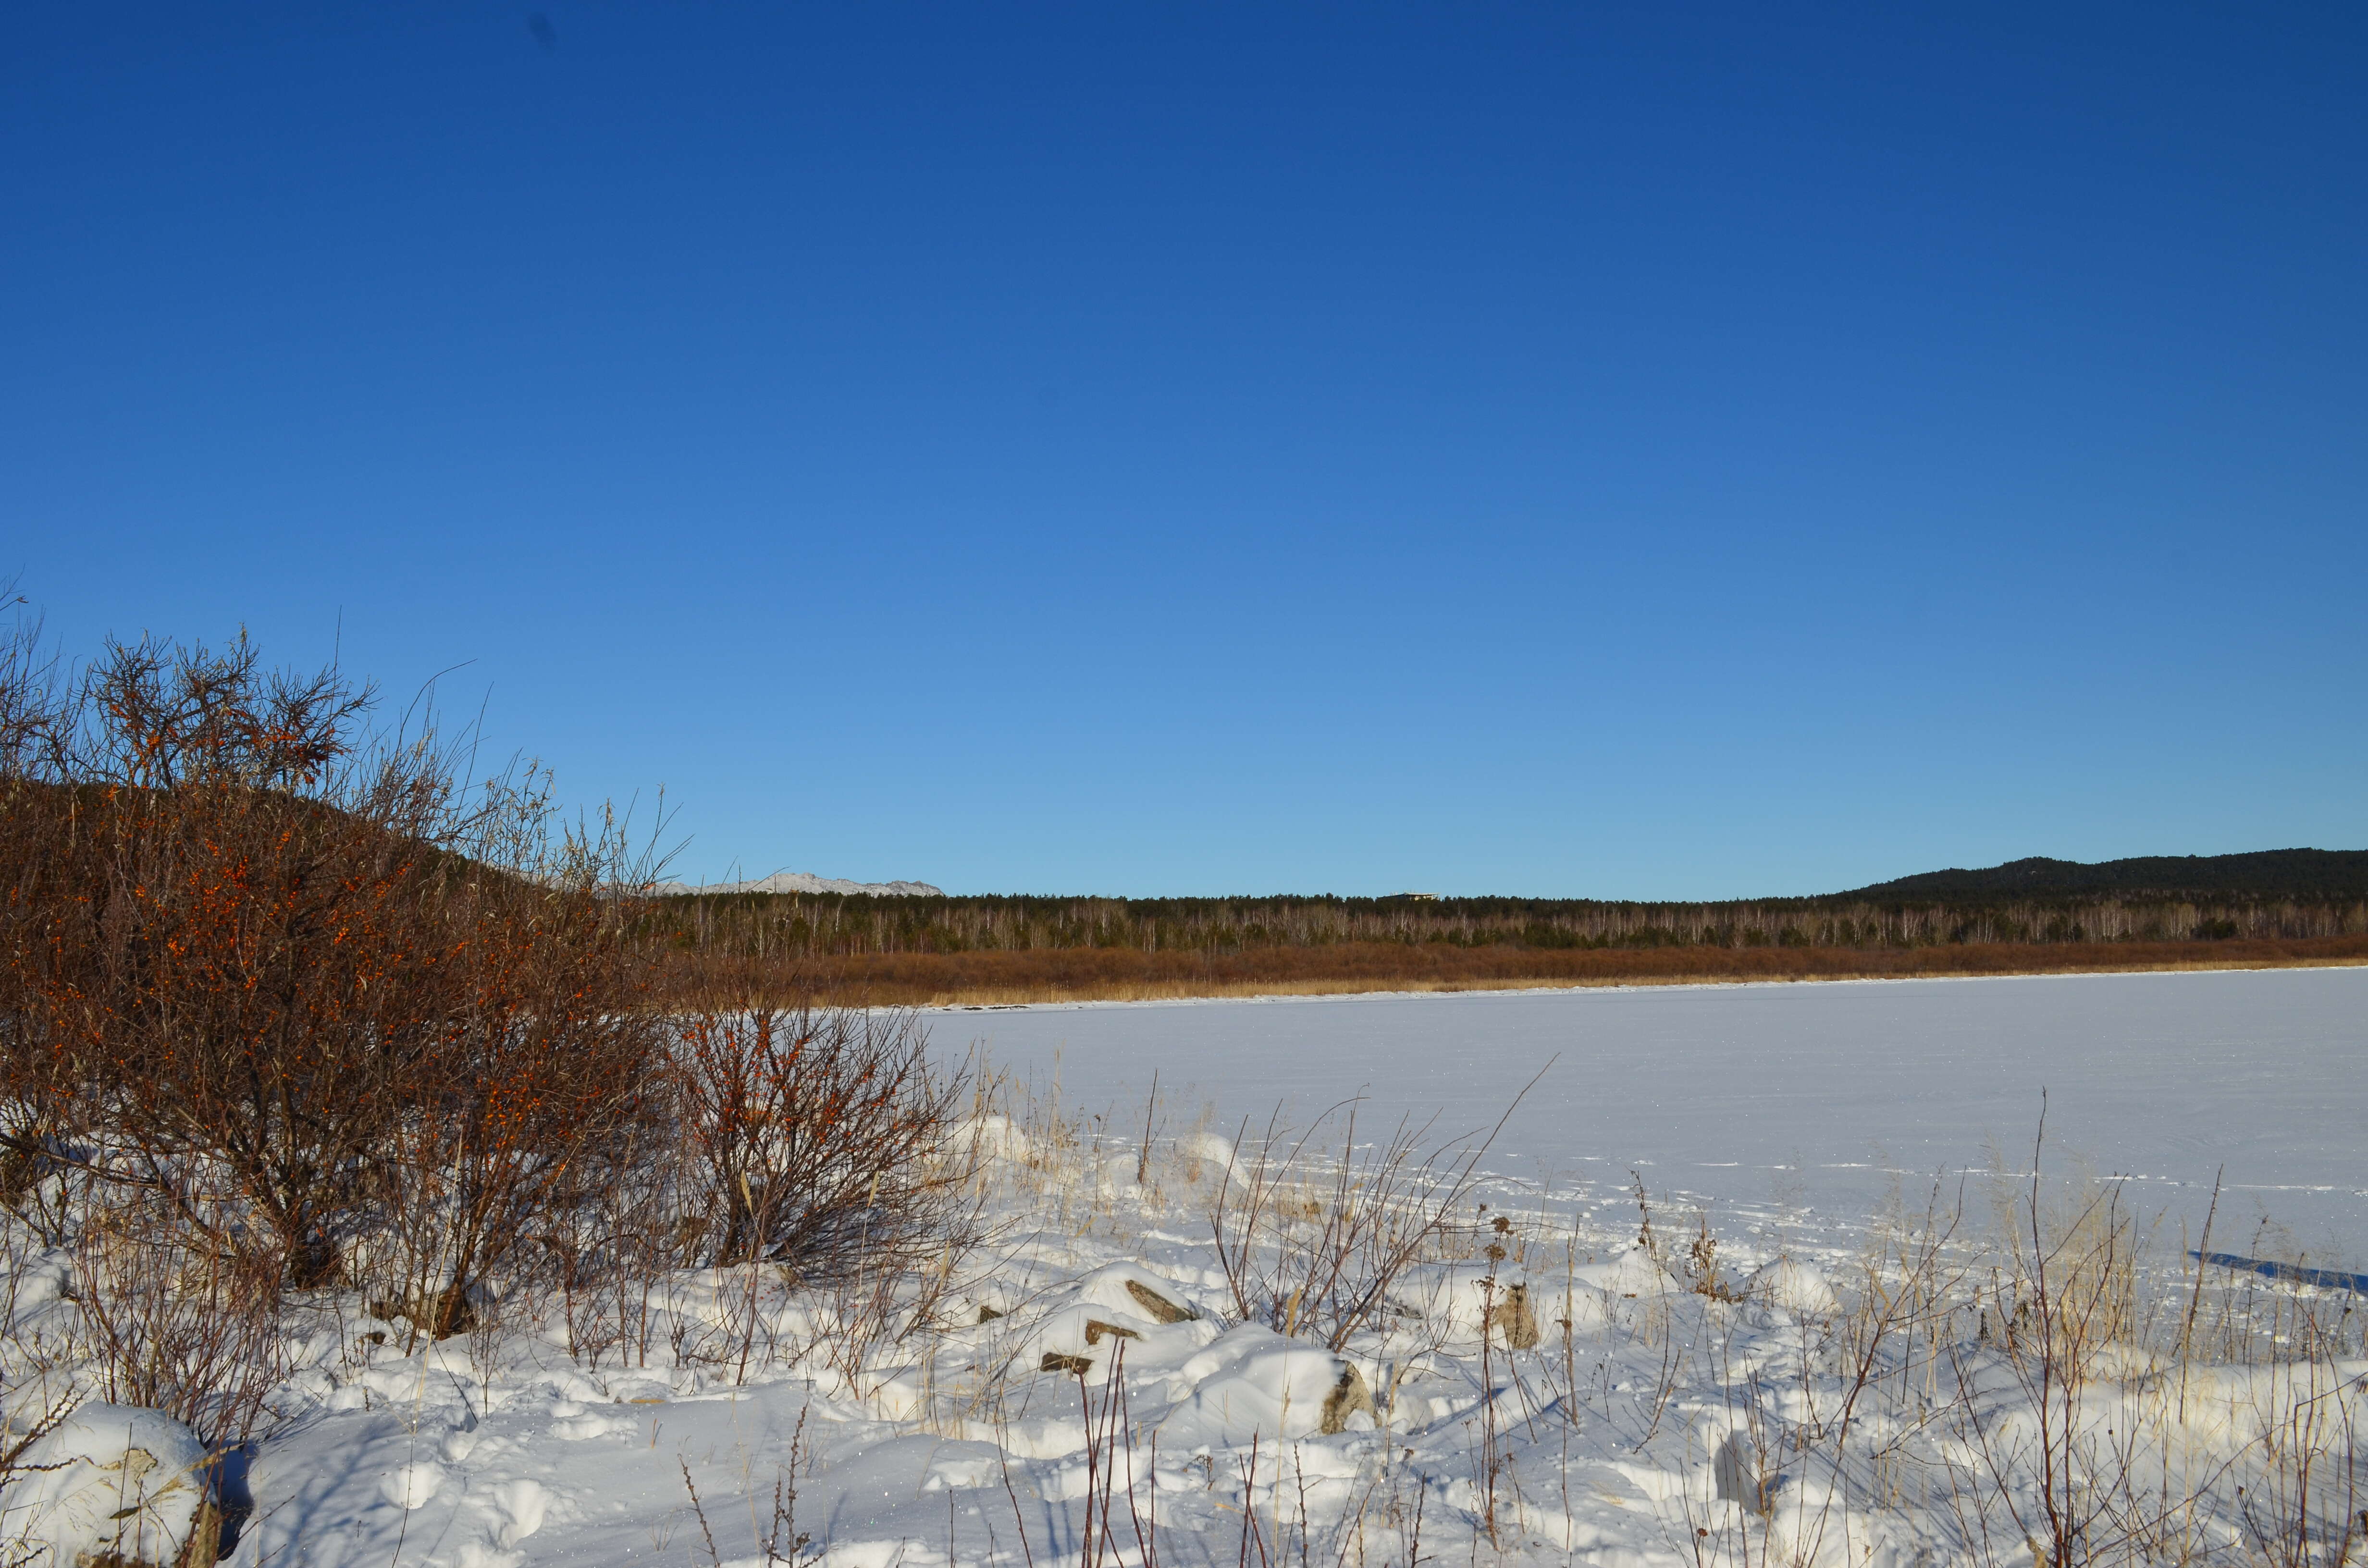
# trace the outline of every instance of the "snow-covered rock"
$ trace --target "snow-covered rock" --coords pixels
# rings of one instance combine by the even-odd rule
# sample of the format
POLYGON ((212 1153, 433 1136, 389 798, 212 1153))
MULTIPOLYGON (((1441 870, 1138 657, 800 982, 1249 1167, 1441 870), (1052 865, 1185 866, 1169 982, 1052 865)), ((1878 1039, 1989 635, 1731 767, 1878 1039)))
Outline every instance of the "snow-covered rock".
POLYGON ((1109 1264, 1013 1312, 1019 1363, 1041 1370, 1081 1373, 1096 1380, 1107 1376, 1110 1358, 1124 1346, 1127 1366, 1141 1370, 1175 1364, 1217 1337, 1218 1331, 1172 1282, 1133 1263, 1109 1264))
POLYGON ((1154 1272, 1129 1262, 1110 1264, 1085 1277, 1078 1284, 1078 1297, 1084 1301, 1150 1319, 1154 1324, 1169 1324, 1194 1320, 1204 1315, 1178 1287, 1154 1272))
POLYGON ((1120 1342, 1141 1342, 1156 1325, 1135 1315, 1096 1305, 1072 1302, 1033 1317, 1026 1327, 1030 1339, 1023 1359, 1046 1371, 1104 1373, 1107 1358, 1117 1351, 1120 1342))
POLYGON ((176 1568, 185 1560, 210 1564, 220 1518, 211 1501, 210 1458, 194 1432, 155 1410, 87 1403, 28 1449, 0 1495, 0 1538, 30 1549, 28 1568, 72 1568, 104 1558, 115 1563, 176 1568))
POLYGON ((1190 1389, 1161 1426, 1163 1446, 1175 1451, 1242 1446, 1259 1435, 1270 1441, 1368 1428, 1373 1424, 1374 1406, 1369 1385, 1354 1363, 1324 1346, 1283 1336, 1259 1325, 1245 1324, 1225 1333, 1182 1364, 1178 1379, 1190 1389))

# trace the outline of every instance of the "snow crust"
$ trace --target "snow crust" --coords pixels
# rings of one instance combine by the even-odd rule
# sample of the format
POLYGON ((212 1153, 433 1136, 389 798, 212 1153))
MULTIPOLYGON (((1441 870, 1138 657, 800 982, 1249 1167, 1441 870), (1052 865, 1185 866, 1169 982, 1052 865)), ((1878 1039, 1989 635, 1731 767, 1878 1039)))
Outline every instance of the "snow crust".
POLYGON ((1208 1103, 1223 1133, 1287 1103, 1304 1118, 1352 1094, 1367 1096, 1360 1125, 1382 1128, 1402 1116, 1459 1132, 1491 1126, 1527 1081, 1553 1063, 1508 1120, 1490 1154, 1493 1168, 1618 1194, 1634 1179, 1735 1216, 1809 1212, 1846 1221, 1881 1208, 1896 1191, 1919 1197, 1941 1171, 2027 1170, 2045 1091, 2049 1162, 2120 1177, 2128 1199, 2196 1233, 2221 1177, 2216 1235, 2253 1237, 2267 1224, 2274 1248, 2336 1267, 2368 1266, 2368 1175, 2360 1159, 2368 1091, 2368 967, 2316 969, 1064 1005, 938 1014, 937 1044, 953 1053, 982 1041, 996 1062, 1093 1108, 1143 1104, 1155 1070, 1178 1104, 1208 1103))

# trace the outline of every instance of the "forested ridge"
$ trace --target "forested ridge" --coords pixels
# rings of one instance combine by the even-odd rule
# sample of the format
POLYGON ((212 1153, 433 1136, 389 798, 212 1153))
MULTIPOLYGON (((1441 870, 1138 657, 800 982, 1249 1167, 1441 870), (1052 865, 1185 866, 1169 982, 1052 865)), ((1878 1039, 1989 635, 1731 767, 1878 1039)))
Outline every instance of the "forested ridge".
POLYGON ((757 959, 1107 949, 1222 953, 1366 944, 1551 949, 1785 947, 1874 949, 1958 944, 2042 944, 2316 938, 2368 934, 2368 853, 2297 850, 2213 858, 2160 858, 2084 866, 2066 861, 2020 861, 1981 871, 1940 871, 1842 894, 1712 902, 1644 902, 1577 899, 1280 896, 1139 899, 1019 895, 887 896, 816 893, 681 895, 656 901, 648 918, 650 933, 676 948, 757 959))
POLYGON ((2368 899, 2368 852, 2295 848, 2205 857, 2139 857, 2099 863, 2083 863, 2032 857, 1982 869, 1952 869, 1901 878, 1836 896, 1861 898, 1934 896, 1964 899, 2043 894, 2148 894, 2169 897, 2235 894, 2261 899, 2287 898, 2368 899))

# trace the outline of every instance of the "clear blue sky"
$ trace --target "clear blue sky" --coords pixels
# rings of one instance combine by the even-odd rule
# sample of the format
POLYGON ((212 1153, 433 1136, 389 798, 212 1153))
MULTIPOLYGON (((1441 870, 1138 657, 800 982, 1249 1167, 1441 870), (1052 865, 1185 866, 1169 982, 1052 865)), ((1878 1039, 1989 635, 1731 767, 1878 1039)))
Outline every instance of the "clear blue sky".
POLYGON ((1152 893, 1304 891, 1700 896, 1821 891, 1949 864, 2368 843, 2368 12, 2356 7, 1445 5, 329 4, 16 6, 0 23, 0 558, 70 653, 142 630, 220 639, 243 624, 288 662, 342 657, 402 696, 449 665, 442 699, 554 766, 571 800, 668 793, 693 879, 792 868, 970 890, 1152 893))

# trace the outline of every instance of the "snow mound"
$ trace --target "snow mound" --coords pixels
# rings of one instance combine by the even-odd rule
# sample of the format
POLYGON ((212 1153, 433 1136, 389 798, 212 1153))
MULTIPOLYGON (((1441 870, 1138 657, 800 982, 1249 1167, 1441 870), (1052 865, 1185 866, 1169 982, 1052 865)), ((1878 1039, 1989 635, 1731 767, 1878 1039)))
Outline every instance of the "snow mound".
POLYGON ((956 1126, 952 1141, 958 1147, 968 1143, 983 1157, 1026 1164, 1039 1155, 1033 1140, 1008 1118, 998 1113, 981 1113, 956 1126))
POLYGON ((1189 1178, 1198 1180, 1205 1176, 1239 1178, 1240 1169, 1234 1141, 1211 1132, 1202 1131, 1189 1134, 1176 1142, 1177 1155, 1188 1167, 1186 1173, 1189 1178))
POLYGON ((400 1465, 389 1472, 381 1482, 380 1492, 386 1501, 406 1511, 416 1510, 432 1502, 450 1478, 445 1467, 434 1461, 423 1460, 400 1465))
POLYGON ((1527 1292, 1526 1274, 1511 1263, 1472 1262, 1414 1267, 1402 1273, 1393 1290, 1393 1305, 1454 1336, 1477 1340, 1486 1319, 1494 1315, 1501 1325, 1508 1308, 1517 1299, 1516 1291, 1527 1292))
POLYGON ((1838 1315, 1842 1309, 1839 1298, 1827 1276, 1816 1267, 1790 1259, 1779 1259, 1758 1269, 1747 1280, 1743 1293, 1751 1301, 1803 1317, 1823 1318, 1838 1315))
POLYGON ((1540 1311, 1540 1317, 1568 1317, 1575 1327, 1585 1328, 1600 1326, 1625 1320, 1635 1311, 1632 1303, 1655 1301, 1680 1291, 1679 1283, 1643 1247, 1633 1247, 1607 1263, 1580 1266, 1569 1270, 1566 1286, 1555 1291, 1551 1312, 1540 1311))
POLYGON ((1610 1263, 1582 1266, 1571 1270, 1571 1278, 1577 1285, 1621 1298, 1645 1298, 1671 1293, 1679 1289, 1677 1282, 1645 1248, 1635 1246, 1610 1263))
MULTIPOLYGON (((0 1493, 0 1536, 30 1550, 26 1568, 70 1568, 103 1558, 120 1563, 167 1564, 177 1563, 193 1535, 214 1528, 208 1453, 188 1427, 154 1410, 91 1403, 80 1407, 20 1457, 17 1474, 0 1493)), ((199 1555, 211 1560, 201 1543, 199 1555)))

